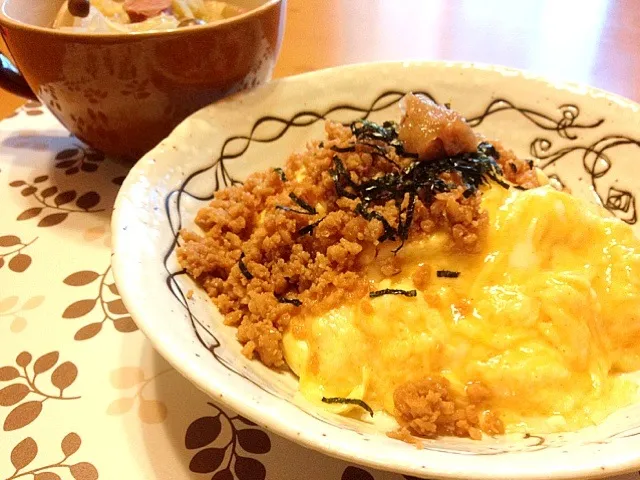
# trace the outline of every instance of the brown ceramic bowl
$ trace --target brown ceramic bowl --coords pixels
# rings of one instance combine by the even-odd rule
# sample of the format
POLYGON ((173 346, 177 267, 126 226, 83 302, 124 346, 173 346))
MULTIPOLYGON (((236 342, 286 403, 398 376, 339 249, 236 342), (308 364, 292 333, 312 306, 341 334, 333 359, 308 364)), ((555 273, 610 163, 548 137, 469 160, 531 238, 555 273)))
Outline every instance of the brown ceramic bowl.
POLYGON ((159 32, 117 34, 75 33, 49 28, 64 0, 0 0, 0 31, 19 72, 6 66, 0 70, 0 86, 22 96, 35 95, 76 136, 95 148, 112 155, 137 158, 153 147, 189 114, 228 94, 269 81, 278 54, 284 28, 285 0, 230 0, 236 5, 249 9, 247 13, 213 24, 159 32))

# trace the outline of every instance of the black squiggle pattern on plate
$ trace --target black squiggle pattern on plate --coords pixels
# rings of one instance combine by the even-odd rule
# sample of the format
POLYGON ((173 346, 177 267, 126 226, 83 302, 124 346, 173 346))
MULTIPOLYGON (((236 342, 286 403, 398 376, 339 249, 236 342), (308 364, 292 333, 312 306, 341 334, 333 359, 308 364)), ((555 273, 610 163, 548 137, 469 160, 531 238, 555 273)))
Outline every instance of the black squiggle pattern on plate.
POLYGON ((608 184, 604 185, 599 181, 607 175, 613 166, 613 161, 608 151, 617 147, 632 145, 640 147, 640 140, 621 135, 608 135, 589 145, 573 145, 556 150, 552 150, 552 142, 544 138, 537 138, 531 143, 530 150, 531 155, 540 159, 540 167, 544 170, 552 166, 562 159, 576 152, 582 153, 582 163, 585 173, 589 175, 591 184, 602 205, 620 219, 631 225, 637 224, 636 199, 632 192, 608 184))
MULTIPOLYGON (((250 382, 263 391, 276 397, 281 395, 267 386, 249 377, 248 372, 242 372, 225 360, 217 351, 221 344, 216 335, 193 314, 184 291, 176 279, 187 274, 184 270, 174 270, 170 262, 179 244, 178 233, 183 224, 181 209, 182 200, 186 197, 201 201, 207 201, 213 198, 214 191, 242 182, 233 178, 227 169, 226 162, 241 157, 249 148, 252 142, 267 143, 276 141, 284 136, 289 129, 309 126, 326 119, 330 114, 342 111, 355 113, 353 119, 368 118, 371 114, 389 108, 408 92, 395 90, 382 93, 366 108, 350 104, 338 105, 321 112, 307 111, 298 112, 289 119, 273 116, 263 116, 253 124, 248 135, 231 136, 225 140, 218 157, 211 164, 192 173, 186 178, 180 187, 170 192, 165 199, 165 214, 174 238, 164 257, 164 265, 167 275, 165 280, 167 287, 176 300, 184 307, 198 340, 224 368, 250 382), (210 195, 200 196, 189 191, 188 187, 195 178, 213 170, 213 188, 210 195), (281 126, 274 134, 264 138, 257 135, 257 129, 268 123, 274 123, 281 126), (230 151, 233 143, 244 142, 242 146, 234 151, 230 151)), ((538 127, 547 131, 555 131, 562 139, 573 140, 578 136, 571 129, 595 129, 603 123, 603 119, 587 124, 576 124, 580 111, 576 105, 565 104, 558 107, 562 118, 556 119, 549 115, 529 109, 520 107, 505 99, 493 99, 480 115, 468 119, 469 124, 474 127, 479 125, 489 116, 506 111, 516 111, 538 127)), ((522 451, 531 452, 562 445, 554 445, 543 437, 524 435, 524 444, 516 447, 501 445, 487 445, 481 450, 470 451, 443 447, 436 442, 427 442, 424 448, 428 450, 466 455, 493 455, 522 451)), ((545 139, 535 139, 531 145, 532 154, 544 159, 543 166, 547 167, 573 151, 584 150, 586 155, 598 147, 569 147, 558 152, 550 152, 551 142, 545 139)), ((630 193, 612 188, 605 202, 611 210, 632 211, 635 219, 635 199, 630 193)), ((584 160, 585 171, 591 174, 593 182, 607 173, 598 171, 584 160)), ((304 411, 316 419, 330 426, 337 426, 316 414, 304 411)), ((425 92, 413 92, 422 94, 435 101, 433 96, 425 92)), ((610 145, 600 151, 600 155, 607 149, 617 145, 610 145)), ((631 139, 626 139, 628 143, 638 143, 631 139)), ((356 431, 348 426, 339 427, 356 431)))
POLYGON ((558 120, 549 115, 528 108, 520 107, 505 99, 500 98, 492 101, 481 115, 466 120, 471 127, 476 127, 482 123, 487 117, 505 111, 515 111, 540 128, 545 130, 557 132, 560 137, 566 139, 573 140, 577 138, 577 134, 569 132, 572 129, 591 129, 596 128, 604 122, 603 118, 589 124, 579 124, 575 122, 580 114, 580 110, 578 106, 573 104, 564 104, 558 107, 561 116, 558 120))

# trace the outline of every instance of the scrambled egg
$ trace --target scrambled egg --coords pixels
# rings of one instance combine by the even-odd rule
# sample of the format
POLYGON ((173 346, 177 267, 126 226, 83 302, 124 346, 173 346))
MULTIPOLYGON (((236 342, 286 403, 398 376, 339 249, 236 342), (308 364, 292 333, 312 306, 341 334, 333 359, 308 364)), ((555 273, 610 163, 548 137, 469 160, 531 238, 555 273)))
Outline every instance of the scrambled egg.
MULTIPOLYGON (((482 251, 476 255, 451 252, 447 236, 438 234, 409 242, 398 252, 403 271, 390 279, 382 276, 376 267, 367 272, 372 291, 387 288, 418 290, 415 298, 389 294, 343 306, 318 317, 295 318, 284 338, 285 360, 300 378, 300 391, 309 400, 339 413, 354 407, 321 404, 322 397, 345 397, 362 399, 375 410, 394 411, 393 392, 402 383, 442 374, 462 396, 466 384, 480 381, 493 393, 485 407, 499 414, 508 431, 532 429, 539 431, 571 430, 599 422, 609 413, 633 401, 637 387, 617 374, 640 369, 640 244, 629 226, 616 219, 603 216, 600 208, 547 186, 526 191, 506 190, 495 186, 483 192, 483 205, 488 211, 491 225, 482 251), (419 268, 428 279, 421 289, 414 285, 414 274, 419 268), (459 278, 442 278, 435 275, 439 269, 460 272, 459 278)), ((391 254, 393 245, 378 253, 378 258, 391 254)))

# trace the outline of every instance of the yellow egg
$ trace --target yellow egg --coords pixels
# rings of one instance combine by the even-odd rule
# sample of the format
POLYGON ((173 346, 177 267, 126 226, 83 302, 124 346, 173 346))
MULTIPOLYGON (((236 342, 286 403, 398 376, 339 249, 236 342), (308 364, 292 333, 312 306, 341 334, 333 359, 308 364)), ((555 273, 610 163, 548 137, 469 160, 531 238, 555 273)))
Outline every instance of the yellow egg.
MULTIPOLYGON (((416 297, 386 295, 343 306, 320 316, 295 320, 298 327, 285 332, 284 347, 287 362, 300 378, 301 393, 314 403, 321 404, 322 397, 345 397, 363 399, 374 409, 394 413, 393 392, 402 383, 436 375, 447 377, 455 392, 462 394, 468 382, 482 382, 493 394, 484 406, 498 412, 508 431, 527 429, 539 432, 576 429, 599 422, 611 412, 633 401, 637 386, 620 378, 619 373, 640 369, 640 244, 627 224, 603 214, 600 208, 547 186, 527 191, 494 187, 483 192, 483 205, 489 213, 490 227, 482 252, 469 255, 451 250, 445 234, 441 233, 409 242, 397 253, 402 270, 396 277, 383 278, 375 267, 367 274, 374 290, 390 288, 418 291, 416 297), (438 270, 461 272, 457 278, 442 278, 435 275, 438 270), (414 273, 421 268, 423 280, 416 285, 414 273)), ((378 257, 389 255, 393 245, 379 249, 378 257)))

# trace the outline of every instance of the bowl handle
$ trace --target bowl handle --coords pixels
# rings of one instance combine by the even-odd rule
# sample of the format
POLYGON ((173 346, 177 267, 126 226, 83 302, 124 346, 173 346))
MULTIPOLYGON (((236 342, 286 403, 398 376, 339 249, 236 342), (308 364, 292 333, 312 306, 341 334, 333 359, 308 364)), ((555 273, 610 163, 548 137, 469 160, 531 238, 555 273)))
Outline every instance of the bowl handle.
POLYGON ((19 71, 9 60, 6 56, 0 53, 0 88, 22 97, 33 100, 37 100, 35 95, 19 71))

